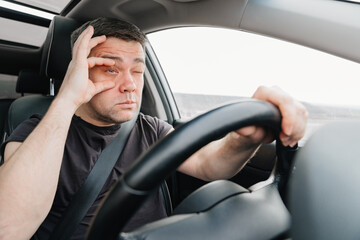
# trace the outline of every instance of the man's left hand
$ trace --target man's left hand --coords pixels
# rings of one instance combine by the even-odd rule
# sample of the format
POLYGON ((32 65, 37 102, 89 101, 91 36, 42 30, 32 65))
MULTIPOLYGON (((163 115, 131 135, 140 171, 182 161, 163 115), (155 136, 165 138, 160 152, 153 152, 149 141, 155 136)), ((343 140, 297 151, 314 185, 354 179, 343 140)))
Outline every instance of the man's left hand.
MULTIPOLYGON (((282 116, 281 128, 281 132, 279 137, 283 145, 292 147, 296 145, 299 140, 303 137, 305 133, 308 115, 306 108, 299 102, 294 99, 278 87, 268 87, 260 86, 255 92, 252 97, 255 99, 266 101, 271 103, 278 107, 282 116)), ((274 137, 272 133, 261 127, 255 126, 250 126, 234 131, 249 141, 255 143, 268 143, 274 140, 274 137)))

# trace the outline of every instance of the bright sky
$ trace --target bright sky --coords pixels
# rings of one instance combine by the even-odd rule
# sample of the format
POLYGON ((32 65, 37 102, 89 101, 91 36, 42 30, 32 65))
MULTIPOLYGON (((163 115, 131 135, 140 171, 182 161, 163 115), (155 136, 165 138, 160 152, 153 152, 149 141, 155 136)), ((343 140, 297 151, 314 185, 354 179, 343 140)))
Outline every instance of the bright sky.
POLYGON ((174 92, 251 96, 257 86, 262 85, 271 86, 276 84, 296 98, 300 100, 316 103, 342 105, 360 105, 359 83, 360 64, 318 51, 282 41, 248 33, 230 30, 202 28, 187 28, 185 29, 176 29, 150 34, 149 39, 161 63, 171 87, 174 92))

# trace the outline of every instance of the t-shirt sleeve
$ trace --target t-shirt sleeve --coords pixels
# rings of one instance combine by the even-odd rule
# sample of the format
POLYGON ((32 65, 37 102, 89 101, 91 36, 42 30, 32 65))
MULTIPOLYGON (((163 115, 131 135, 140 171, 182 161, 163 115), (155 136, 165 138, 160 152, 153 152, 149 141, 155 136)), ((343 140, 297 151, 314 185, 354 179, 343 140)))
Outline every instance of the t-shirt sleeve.
POLYGON ((155 130, 157 134, 157 138, 159 139, 163 137, 173 128, 172 125, 171 125, 165 121, 160 119, 156 117, 152 117, 147 115, 143 115, 143 116, 146 120, 146 121, 150 123, 155 130))
POLYGON ((173 128, 172 125, 171 125, 165 121, 161 120, 162 119, 155 118, 157 122, 157 130, 159 138, 162 138, 163 137, 173 128))
POLYGON ((1 159, 3 159, 4 155, 5 148, 7 143, 12 142, 23 142, 27 137, 39 123, 42 117, 41 115, 35 114, 28 119, 23 122, 18 126, 16 128, 10 136, 6 139, 4 143, 1 144, 1 159))
POLYGON ((157 118, 155 118, 155 120, 157 124, 157 129, 158 137, 161 138, 165 136, 170 130, 171 129, 173 128, 172 125, 171 125, 165 121, 157 118))

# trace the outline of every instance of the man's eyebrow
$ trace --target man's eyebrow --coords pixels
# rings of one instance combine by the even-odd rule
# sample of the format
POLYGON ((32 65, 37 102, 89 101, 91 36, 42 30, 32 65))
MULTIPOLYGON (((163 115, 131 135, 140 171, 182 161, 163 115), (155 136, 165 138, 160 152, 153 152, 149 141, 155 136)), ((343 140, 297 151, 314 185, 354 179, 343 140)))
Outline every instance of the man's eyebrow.
MULTIPOLYGON (((123 62, 123 58, 122 58, 118 56, 107 55, 103 55, 102 58, 106 58, 111 59, 118 62, 123 62)), ((143 58, 136 58, 135 57, 134 62, 138 63, 142 63, 145 64, 145 62, 143 58)))
POLYGON ((136 58, 134 61, 138 63, 141 63, 145 64, 145 62, 143 58, 136 58))

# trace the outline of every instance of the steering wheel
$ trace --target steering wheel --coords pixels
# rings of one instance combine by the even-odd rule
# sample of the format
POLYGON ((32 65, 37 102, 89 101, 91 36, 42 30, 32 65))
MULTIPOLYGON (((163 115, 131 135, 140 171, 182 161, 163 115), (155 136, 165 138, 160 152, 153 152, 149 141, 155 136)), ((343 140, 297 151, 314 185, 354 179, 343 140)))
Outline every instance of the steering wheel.
MULTIPOLYGON (((280 128, 281 116, 278 109, 270 103, 256 100, 236 102, 220 107, 203 114, 181 126, 160 141, 139 158, 129 170, 116 182, 98 210, 87 235, 87 240, 110 239, 118 239, 120 232, 129 219, 152 192, 191 155, 209 142, 219 139, 229 132, 249 125, 259 125, 271 128, 277 133, 280 128)), ((210 199, 208 193, 214 195, 214 189, 230 189, 229 192, 223 191, 218 198, 205 208, 206 212, 200 214, 188 212, 161 220, 150 227, 132 233, 124 234, 122 239, 169 239, 180 234, 180 239, 197 239, 201 238, 210 239, 267 239, 278 236, 289 228, 290 216, 280 197, 276 184, 269 184, 251 189, 245 189, 233 183, 222 181, 215 183, 217 187, 210 187, 211 191, 199 190, 205 193, 205 199, 210 199), (215 227, 221 225, 220 229, 215 227)), ((202 198, 200 192, 194 199, 202 198)))

